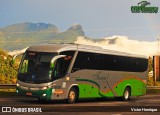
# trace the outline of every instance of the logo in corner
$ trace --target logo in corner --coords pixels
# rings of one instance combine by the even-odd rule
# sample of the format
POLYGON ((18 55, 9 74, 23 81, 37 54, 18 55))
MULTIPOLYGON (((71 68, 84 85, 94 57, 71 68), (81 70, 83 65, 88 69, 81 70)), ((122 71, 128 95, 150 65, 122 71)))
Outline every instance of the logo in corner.
POLYGON ((143 1, 138 3, 139 6, 146 7, 147 5, 151 5, 151 3, 146 1, 143 1))
POLYGON ((152 6, 151 7, 151 3, 146 1, 142 1, 138 3, 137 6, 131 6, 131 12, 134 13, 158 13, 158 7, 152 6))
POLYGON ((2 107, 2 112, 11 112, 11 107, 2 107))

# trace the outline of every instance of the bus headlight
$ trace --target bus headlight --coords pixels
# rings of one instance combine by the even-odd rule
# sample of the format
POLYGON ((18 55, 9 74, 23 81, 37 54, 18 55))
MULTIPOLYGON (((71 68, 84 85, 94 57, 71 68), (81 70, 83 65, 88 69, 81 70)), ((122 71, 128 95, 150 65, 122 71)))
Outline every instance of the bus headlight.
POLYGON ((51 86, 51 85, 47 87, 49 88, 53 87, 51 86))
POLYGON ((66 88, 66 82, 63 82, 62 84, 62 88, 66 88))
POLYGON ((52 87, 51 85, 47 86, 41 87, 38 89, 42 90, 45 90, 52 87))
POLYGON ((68 80, 70 79, 68 75, 66 78, 66 81, 70 81, 68 80))
POLYGON ((46 86, 41 88, 39 89, 41 90, 45 90, 49 87, 46 86))
POLYGON ((17 82, 16 86, 19 87, 20 86, 17 82))

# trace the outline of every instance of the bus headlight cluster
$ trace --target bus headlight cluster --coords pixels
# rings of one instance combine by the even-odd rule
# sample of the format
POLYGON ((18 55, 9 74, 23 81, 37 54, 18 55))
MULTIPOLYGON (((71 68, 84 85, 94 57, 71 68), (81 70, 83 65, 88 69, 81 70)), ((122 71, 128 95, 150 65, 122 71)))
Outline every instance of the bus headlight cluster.
POLYGON ((17 82, 16 86, 19 87, 20 86, 17 82))
POLYGON ((45 87, 41 87, 40 90, 45 90, 49 87, 46 86, 45 87))
POLYGON ((38 89, 43 90, 45 90, 49 88, 51 88, 51 86, 45 86, 38 89))
POLYGON ((66 88, 66 82, 63 82, 62 84, 62 88, 66 88))

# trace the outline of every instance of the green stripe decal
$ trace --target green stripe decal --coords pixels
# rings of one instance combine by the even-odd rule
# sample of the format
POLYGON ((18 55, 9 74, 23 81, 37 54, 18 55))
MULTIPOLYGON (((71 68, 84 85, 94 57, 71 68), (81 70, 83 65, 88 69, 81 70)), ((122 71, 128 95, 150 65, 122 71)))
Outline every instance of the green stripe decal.
MULTIPOLYGON (((77 78, 76 81, 82 81, 89 82, 87 83, 80 83, 78 84, 80 92, 79 93, 79 97, 82 98, 88 98, 105 97, 114 97, 114 95, 112 91, 111 90, 104 92, 100 91, 100 84, 99 84, 96 82, 92 80, 88 79, 81 78, 77 78), (92 83, 96 85, 98 87, 96 87, 91 84, 88 84, 91 83, 92 83)), ((130 86, 131 88, 131 95, 134 96, 138 96, 146 94, 146 84, 145 84, 139 80, 135 79, 126 79, 128 80, 124 80, 120 82, 117 82, 114 86, 113 84, 112 89, 117 95, 115 96, 122 96, 125 88, 126 86, 130 86)))
POLYGON ((88 79, 85 79, 77 78, 76 81, 83 81, 90 82, 98 86, 99 90, 100 89, 100 85, 96 82, 92 80, 88 79))
POLYGON ((83 98, 88 97, 92 98, 93 96, 93 98, 100 97, 107 97, 102 93, 100 91, 100 85, 96 82, 92 80, 88 79, 85 79, 79 78, 75 80, 78 81, 82 81, 89 82, 94 84, 99 88, 96 88, 92 86, 85 84, 86 85, 82 84, 79 84, 79 87, 81 87, 80 90, 80 96, 78 97, 83 98), (83 90, 84 89, 86 90, 83 90))

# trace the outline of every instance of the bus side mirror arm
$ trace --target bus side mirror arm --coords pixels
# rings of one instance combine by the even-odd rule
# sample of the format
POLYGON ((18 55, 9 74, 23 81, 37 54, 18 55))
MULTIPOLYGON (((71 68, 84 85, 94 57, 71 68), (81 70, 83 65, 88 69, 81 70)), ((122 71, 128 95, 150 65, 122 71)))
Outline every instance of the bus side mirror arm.
POLYGON ((57 59, 62 58, 67 56, 65 55, 59 55, 54 57, 53 57, 50 62, 50 67, 53 68, 54 67, 54 63, 57 59))

